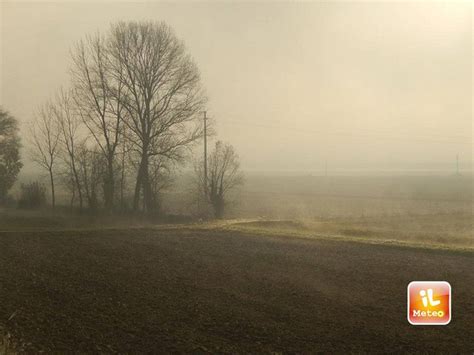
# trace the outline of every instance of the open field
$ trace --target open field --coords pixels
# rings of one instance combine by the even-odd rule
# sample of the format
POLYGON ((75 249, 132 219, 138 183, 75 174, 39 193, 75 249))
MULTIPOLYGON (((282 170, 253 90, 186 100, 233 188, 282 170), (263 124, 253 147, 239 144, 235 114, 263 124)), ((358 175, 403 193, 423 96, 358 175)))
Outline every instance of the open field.
MULTIPOLYGON (((471 176, 372 177, 250 176, 245 188, 229 208, 229 216, 239 219, 205 223, 156 225, 156 221, 137 217, 79 215, 67 212, 0 210, 0 333, 9 334, 17 350, 35 351, 130 352, 169 351, 188 352, 403 352, 472 352, 474 348, 474 305, 472 296, 474 252, 471 176), (445 280, 451 283, 454 295, 452 324, 444 327, 412 327, 406 321, 406 285, 413 280, 445 280)), ((164 195, 164 207, 179 219, 194 214, 189 194, 178 192, 164 195)))
POLYGON ((472 113, 472 7, 469 1, 180 1, 16 1, 0 0, 1 25, 0 96, 0 355, 35 354, 474 354, 474 136, 472 113))
POLYGON ((29 351, 132 352, 164 351, 225 352, 355 352, 368 351, 389 352, 414 351, 458 352, 471 353, 474 349, 474 302, 472 296, 474 260, 472 252, 329 240, 285 237, 284 228, 278 234, 270 231, 276 225, 260 223, 234 227, 176 226, 151 228, 30 231, 16 228, 0 232, 0 323, 15 339, 17 349, 29 351), (453 320, 447 327, 413 327, 406 321, 406 287, 411 280, 448 280, 453 288, 453 320), (258 226, 259 233, 250 232, 258 226))
MULTIPOLYGON (((309 220, 339 218, 403 217, 446 214, 473 214, 473 186, 474 176, 467 172, 463 176, 447 175, 412 175, 380 176, 376 175, 364 176, 336 176, 286 175, 274 173, 260 173, 248 174, 245 184, 240 191, 235 194, 229 203, 227 217, 232 218, 254 218, 258 216, 273 219, 304 219, 309 220)), ((164 201, 163 205, 169 211, 180 214, 195 214, 197 206, 193 202, 193 194, 185 190, 190 184, 189 178, 179 182, 171 189, 163 192, 164 201)))

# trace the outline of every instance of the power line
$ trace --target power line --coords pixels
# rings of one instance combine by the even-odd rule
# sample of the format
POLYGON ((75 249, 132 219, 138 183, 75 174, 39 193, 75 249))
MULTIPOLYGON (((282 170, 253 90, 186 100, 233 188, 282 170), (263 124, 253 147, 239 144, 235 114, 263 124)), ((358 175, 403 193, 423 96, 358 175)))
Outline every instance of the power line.
MULTIPOLYGON (((417 136, 420 138, 440 138, 467 139, 471 139, 471 136, 467 136, 460 134, 447 136, 447 135, 440 133, 430 133, 428 134, 424 133, 417 136)), ((275 123, 281 123, 281 120, 277 121, 265 119, 258 118, 257 120, 259 124, 268 124, 280 127, 283 125, 279 124, 275 125, 275 123)), ((371 134, 378 135, 383 135, 391 132, 371 129, 368 127, 364 127, 364 131, 371 134)), ((252 125, 254 122, 240 120, 237 115, 232 115, 237 118, 229 118, 225 121, 232 121, 252 125)), ((226 117, 230 116, 227 112, 226 117)))
POLYGON ((207 166, 207 113, 208 112, 204 111, 204 118, 203 116, 204 122, 204 179, 205 191, 207 192, 208 181, 207 166))
MULTIPOLYGON (((328 132, 319 131, 286 127, 280 126, 246 122, 239 121, 237 120, 227 119, 224 121, 220 121, 220 123, 225 124, 245 126, 249 126, 265 128, 276 129, 283 131, 289 131, 301 133, 306 134, 313 134, 328 136, 344 136, 348 137, 369 138, 374 138, 380 140, 389 140, 405 142, 421 142, 430 143, 453 144, 459 144, 464 142, 430 139, 421 138, 411 139, 396 137, 384 137, 367 134, 354 133, 328 132)), ((470 137, 461 137, 465 139, 470 139, 470 137)))

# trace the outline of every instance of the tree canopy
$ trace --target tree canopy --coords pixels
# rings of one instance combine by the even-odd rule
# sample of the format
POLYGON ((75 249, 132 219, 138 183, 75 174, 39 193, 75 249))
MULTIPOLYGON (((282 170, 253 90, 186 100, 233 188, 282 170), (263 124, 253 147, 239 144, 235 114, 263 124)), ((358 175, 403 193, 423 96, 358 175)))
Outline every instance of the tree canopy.
POLYGON ((20 159, 20 139, 18 133, 18 123, 16 119, 6 111, 0 107, 0 202, 6 198, 8 192, 13 185, 22 166, 20 159))

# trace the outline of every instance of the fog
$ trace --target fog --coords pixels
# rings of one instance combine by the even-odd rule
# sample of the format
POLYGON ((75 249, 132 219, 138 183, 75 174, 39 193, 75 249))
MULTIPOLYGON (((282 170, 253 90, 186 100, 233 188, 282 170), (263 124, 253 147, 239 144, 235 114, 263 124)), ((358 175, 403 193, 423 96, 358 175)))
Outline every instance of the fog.
POLYGON ((263 353, 411 353, 472 353, 474 335, 472 301, 474 246, 474 198, 472 99, 472 5, 470 1, 331 1, 325 2, 229 1, 10 1, 0 0, 1 22, 0 63, 0 354, 35 353, 204 353, 208 354, 263 353))
MULTIPOLYGON (((76 42, 89 34, 107 30, 112 22, 119 20, 162 20, 168 23, 183 41, 199 68, 209 101, 208 114, 214 121, 219 138, 232 143, 239 154, 244 171, 287 171, 322 172, 327 168, 330 173, 362 170, 381 171, 436 170, 453 173, 458 153, 462 170, 470 170, 472 151, 472 100, 471 79, 472 19, 470 2, 420 2, 248 3, 201 3, 57 2, 4 2, 1 6, 1 105, 19 119, 24 135, 35 109, 62 86, 68 86, 69 51, 76 42)), ((24 172, 32 168, 27 163, 24 172)))

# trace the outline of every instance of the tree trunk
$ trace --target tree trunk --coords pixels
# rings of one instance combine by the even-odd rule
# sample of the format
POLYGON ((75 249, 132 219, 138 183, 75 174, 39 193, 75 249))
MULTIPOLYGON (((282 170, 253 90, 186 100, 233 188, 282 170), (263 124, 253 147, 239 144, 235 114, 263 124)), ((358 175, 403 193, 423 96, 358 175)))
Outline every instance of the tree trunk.
POLYGON ((114 177, 113 164, 113 160, 110 156, 107 161, 107 175, 105 180, 104 189, 104 204, 107 211, 111 211, 113 209, 114 189, 114 177))
POLYGON ((137 212, 139 208, 140 192, 142 186, 143 174, 144 168, 145 154, 142 153, 142 155, 138 171, 135 188, 134 199, 133 206, 133 210, 137 212))
POLYGON ((72 212, 73 210, 75 198, 75 185, 73 182, 72 186, 72 190, 70 204, 70 208, 72 212))
POLYGON ((155 209, 154 199, 153 192, 149 175, 148 166, 148 159, 147 159, 144 166, 144 170, 142 184, 143 185, 144 199, 147 213, 153 212, 155 209))
POLYGON ((83 209, 83 203, 82 188, 80 182, 79 176, 74 162, 72 164, 72 168, 75 182, 77 189, 79 200, 79 205, 81 212, 83 209))
POLYGON ((124 193, 125 175, 125 152, 122 157, 121 171, 120 188, 120 209, 123 211, 125 209, 124 202, 124 193))
POLYGON ((214 212, 216 220, 217 219, 222 219, 224 214, 224 200, 220 198, 216 198, 213 202, 214 212))
POLYGON ((151 185, 151 181, 149 175, 149 169, 148 162, 149 158, 146 152, 145 148, 141 158, 136 181, 134 199, 133 207, 134 211, 138 211, 139 202, 140 198, 140 192, 142 188, 143 194, 144 209, 148 212, 152 212, 155 208, 155 204, 153 190, 151 185))
POLYGON ((53 211, 55 208, 55 191, 54 178, 53 174, 52 169, 49 169, 50 178, 51 188, 52 207, 53 211))

